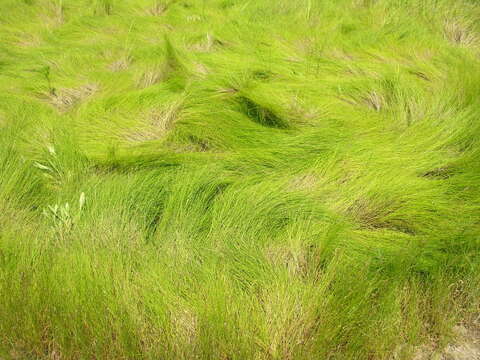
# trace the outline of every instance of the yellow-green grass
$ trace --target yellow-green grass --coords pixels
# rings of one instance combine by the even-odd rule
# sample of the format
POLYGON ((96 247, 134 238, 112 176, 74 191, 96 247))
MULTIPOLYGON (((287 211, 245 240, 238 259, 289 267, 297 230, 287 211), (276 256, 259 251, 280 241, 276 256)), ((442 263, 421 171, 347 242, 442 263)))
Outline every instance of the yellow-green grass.
POLYGON ((480 3, 469 0, 0 0, 0 357, 11 359, 412 359, 425 347, 433 357, 455 339, 454 326, 478 327, 480 282, 480 3))

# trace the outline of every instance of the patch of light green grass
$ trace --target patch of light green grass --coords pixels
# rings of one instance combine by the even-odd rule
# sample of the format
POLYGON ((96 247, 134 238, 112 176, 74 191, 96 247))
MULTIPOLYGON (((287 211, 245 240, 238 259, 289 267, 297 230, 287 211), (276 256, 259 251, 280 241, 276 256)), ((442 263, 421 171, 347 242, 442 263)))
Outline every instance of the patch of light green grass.
POLYGON ((473 1, 422 0, 261 1, 205 0, 4 0, 0 5, 0 313, 0 355, 6 358, 73 359, 410 359, 426 348, 432 356, 455 339, 454 326, 478 327, 480 225, 480 101, 480 51, 479 6, 473 1))

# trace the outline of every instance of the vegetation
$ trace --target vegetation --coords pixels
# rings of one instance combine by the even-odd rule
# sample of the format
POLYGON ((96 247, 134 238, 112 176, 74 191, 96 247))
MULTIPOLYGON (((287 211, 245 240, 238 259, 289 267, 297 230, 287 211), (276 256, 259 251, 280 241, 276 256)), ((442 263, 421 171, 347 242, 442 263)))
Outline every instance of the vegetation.
POLYGON ((20 359, 413 359, 421 350, 433 356, 458 339, 454 328, 460 324, 471 332, 478 326, 480 279, 480 3, 469 0, 1 0, 0 13, 0 358, 20 359))

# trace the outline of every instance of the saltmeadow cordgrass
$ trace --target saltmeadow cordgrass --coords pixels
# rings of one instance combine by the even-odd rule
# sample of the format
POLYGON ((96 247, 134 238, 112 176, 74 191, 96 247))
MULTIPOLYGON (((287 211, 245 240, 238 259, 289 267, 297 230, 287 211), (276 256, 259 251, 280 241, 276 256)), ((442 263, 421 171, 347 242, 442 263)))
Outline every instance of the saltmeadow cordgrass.
POLYGON ((1 0, 0 9, 0 358, 14 359, 430 359, 450 350, 449 356, 480 356, 480 347, 473 340, 465 346, 454 346, 475 337, 479 330, 480 265, 480 7, 475 0, 421 0, 1 0))

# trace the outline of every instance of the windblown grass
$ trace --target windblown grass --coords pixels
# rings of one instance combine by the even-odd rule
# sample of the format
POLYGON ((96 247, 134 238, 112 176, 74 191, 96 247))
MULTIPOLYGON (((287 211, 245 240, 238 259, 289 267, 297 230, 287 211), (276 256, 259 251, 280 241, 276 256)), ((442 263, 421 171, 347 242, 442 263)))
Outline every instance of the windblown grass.
POLYGON ((473 335, 479 329, 480 259, 480 7, 475 1, 423 0, 236 0, 1 0, 0 13, 0 357, 16 359, 416 359, 440 354, 448 344, 455 344, 458 325, 473 335))

